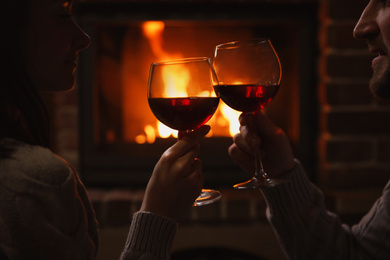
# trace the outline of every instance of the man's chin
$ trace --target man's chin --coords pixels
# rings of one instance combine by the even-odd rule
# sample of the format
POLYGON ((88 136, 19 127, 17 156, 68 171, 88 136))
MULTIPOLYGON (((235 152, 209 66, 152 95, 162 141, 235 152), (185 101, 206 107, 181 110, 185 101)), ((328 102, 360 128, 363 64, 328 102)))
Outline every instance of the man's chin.
POLYGON ((374 70, 374 72, 369 84, 370 88, 370 92, 374 95, 373 96, 379 100, 390 100, 390 73, 389 66, 385 66, 380 70, 374 70))
POLYGON ((376 83, 370 83, 370 91, 371 93, 376 99, 381 100, 390 100, 390 86, 389 84, 385 85, 379 85, 376 83))

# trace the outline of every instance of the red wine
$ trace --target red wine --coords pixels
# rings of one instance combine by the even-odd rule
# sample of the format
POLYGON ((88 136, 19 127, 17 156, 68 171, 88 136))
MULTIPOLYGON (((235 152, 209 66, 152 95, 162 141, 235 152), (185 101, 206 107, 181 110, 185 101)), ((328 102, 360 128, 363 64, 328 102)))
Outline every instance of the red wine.
POLYGON ((212 116, 218 107, 219 101, 219 97, 187 97, 185 98, 148 98, 149 106, 157 119, 169 127, 178 130, 190 130, 198 128, 207 122, 212 116))
POLYGON ((266 107, 271 101, 276 94, 279 88, 279 85, 248 85, 220 85, 219 87, 221 98, 228 106, 236 110, 243 112, 255 112, 260 110, 266 107))

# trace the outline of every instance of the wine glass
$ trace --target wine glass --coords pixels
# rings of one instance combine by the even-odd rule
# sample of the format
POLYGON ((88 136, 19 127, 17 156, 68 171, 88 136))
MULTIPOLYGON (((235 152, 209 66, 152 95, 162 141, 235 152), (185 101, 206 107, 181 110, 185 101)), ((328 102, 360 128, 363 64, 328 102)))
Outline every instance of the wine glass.
MULTIPOLYGON (((178 130, 188 132, 203 125, 212 117, 218 106, 220 98, 217 79, 209 58, 205 57, 196 57, 157 62, 152 64, 150 70, 147 95, 150 108, 157 119, 168 127, 178 130)), ((201 193, 194 203, 194 206, 199 206, 209 204, 220 199, 221 195, 220 191, 208 189, 202 189, 201 193)))
MULTIPOLYGON (((217 45, 214 52, 213 65, 219 81, 219 86, 221 98, 227 105, 236 110, 246 113, 258 113, 268 105, 277 93, 280 85, 282 73, 280 61, 276 52, 269 39, 264 38, 254 39, 230 42, 217 45)), ((264 187, 271 187, 279 184, 285 182, 284 180, 269 178, 263 167, 259 147, 254 143, 253 148, 255 160, 255 170, 254 177, 250 180, 233 186, 237 189, 252 189, 264 187)), ((248 122, 248 127, 253 127, 254 122, 248 122)))

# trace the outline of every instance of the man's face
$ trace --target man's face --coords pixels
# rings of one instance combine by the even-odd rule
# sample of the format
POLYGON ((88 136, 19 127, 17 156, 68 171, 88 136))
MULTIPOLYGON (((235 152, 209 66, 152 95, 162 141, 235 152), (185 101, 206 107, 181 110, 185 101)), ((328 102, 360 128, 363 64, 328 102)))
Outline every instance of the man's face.
POLYGON ((372 64, 373 74, 370 83, 370 89, 374 96, 380 99, 390 99, 390 62, 389 58, 390 42, 390 1, 376 0, 370 0, 354 29, 354 38, 366 40, 370 51, 371 52, 379 55, 372 60, 372 64))

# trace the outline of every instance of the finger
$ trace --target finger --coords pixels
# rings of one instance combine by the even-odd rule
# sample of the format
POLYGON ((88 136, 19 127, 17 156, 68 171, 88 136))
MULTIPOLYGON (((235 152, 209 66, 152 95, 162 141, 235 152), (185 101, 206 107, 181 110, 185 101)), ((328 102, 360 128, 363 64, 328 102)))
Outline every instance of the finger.
POLYGON ((177 166, 183 170, 184 170, 192 166, 192 165, 195 159, 196 160, 198 159, 196 158, 198 155, 200 150, 200 146, 197 142, 192 148, 193 149, 186 150, 188 151, 178 158, 178 162, 177 162, 179 166, 177 166))
POLYGON ((237 137, 236 135, 233 139, 235 143, 248 152, 252 151, 254 147, 258 148, 261 144, 261 140, 259 136, 258 136, 256 132, 254 132, 253 127, 247 126, 249 125, 245 125, 240 127, 240 132, 237 137))
MULTIPOLYGON (((258 130, 262 136, 272 136, 279 131, 279 128, 272 123, 268 116, 259 111, 259 112, 254 115, 251 116, 253 116, 254 128, 258 130)), ((249 117, 248 120, 250 120, 249 117)))
POLYGON ((192 168, 194 163, 194 160, 196 160, 200 150, 200 146, 199 143, 195 143, 190 149, 183 153, 179 156, 179 153, 174 149, 178 147, 172 147, 165 152, 164 155, 164 160, 172 165, 172 173, 175 173, 182 176, 186 176, 190 175, 193 170, 192 168))
POLYGON ((178 131, 178 140, 182 139, 188 132, 186 131, 178 131))
POLYGON ((204 125, 186 134, 178 141, 178 142, 171 147, 173 151, 172 151, 177 157, 181 157, 184 154, 202 139, 210 130, 210 126, 206 125, 204 125))
POLYGON ((247 118, 252 114, 245 113, 241 113, 239 117, 239 122, 241 126, 244 126, 248 124, 248 120, 247 118))
POLYGON ((233 138, 233 140, 234 144, 238 146, 238 148, 239 148, 249 154, 252 152, 252 149, 250 145, 248 144, 251 142, 248 142, 246 136, 247 136, 246 131, 246 130, 242 128, 240 133, 235 135, 233 138))
POLYGON ((207 135, 211 128, 209 125, 204 125, 200 127, 190 132, 189 132, 183 136, 183 139, 195 139, 195 142, 198 141, 206 135, 207 135))
POLYGON ((192 164, 191 167, 192 170, 188 177, 188 180, 193 184, 194 188, 196 191, 197 192, 196 197, 198 196, 203 186, 204 180, 204 176, 202 170, 202 163, 199 159, 195 159, 192 164))
POLYGON ((239 148, 237 145, 234 144, 229 147, 228 152, 231 158, 246 172, 250 173, 254 171, 254 159, 252 155, 247 153, 247 152, 239 148))
POLYGON ((260 111, 254 114, 252 113, 243 113, 240 117, 240 123, 241 125, 240 130, 247 128, 248 137, 246 137, 248 142, 254 142, 255 145, 260 145, 260 141, 259 137, 264 138, 270 138, 281 133, 283 131, 272 123, 266 115, 260 111), (253 140, 250 139, 253 138, 253 140))
POLYGON ((197 158, 196 157, 193 161, 191 166, 192 172, 201 172, 203 164, 202 166, 202 164, 201 160, 197 158))

